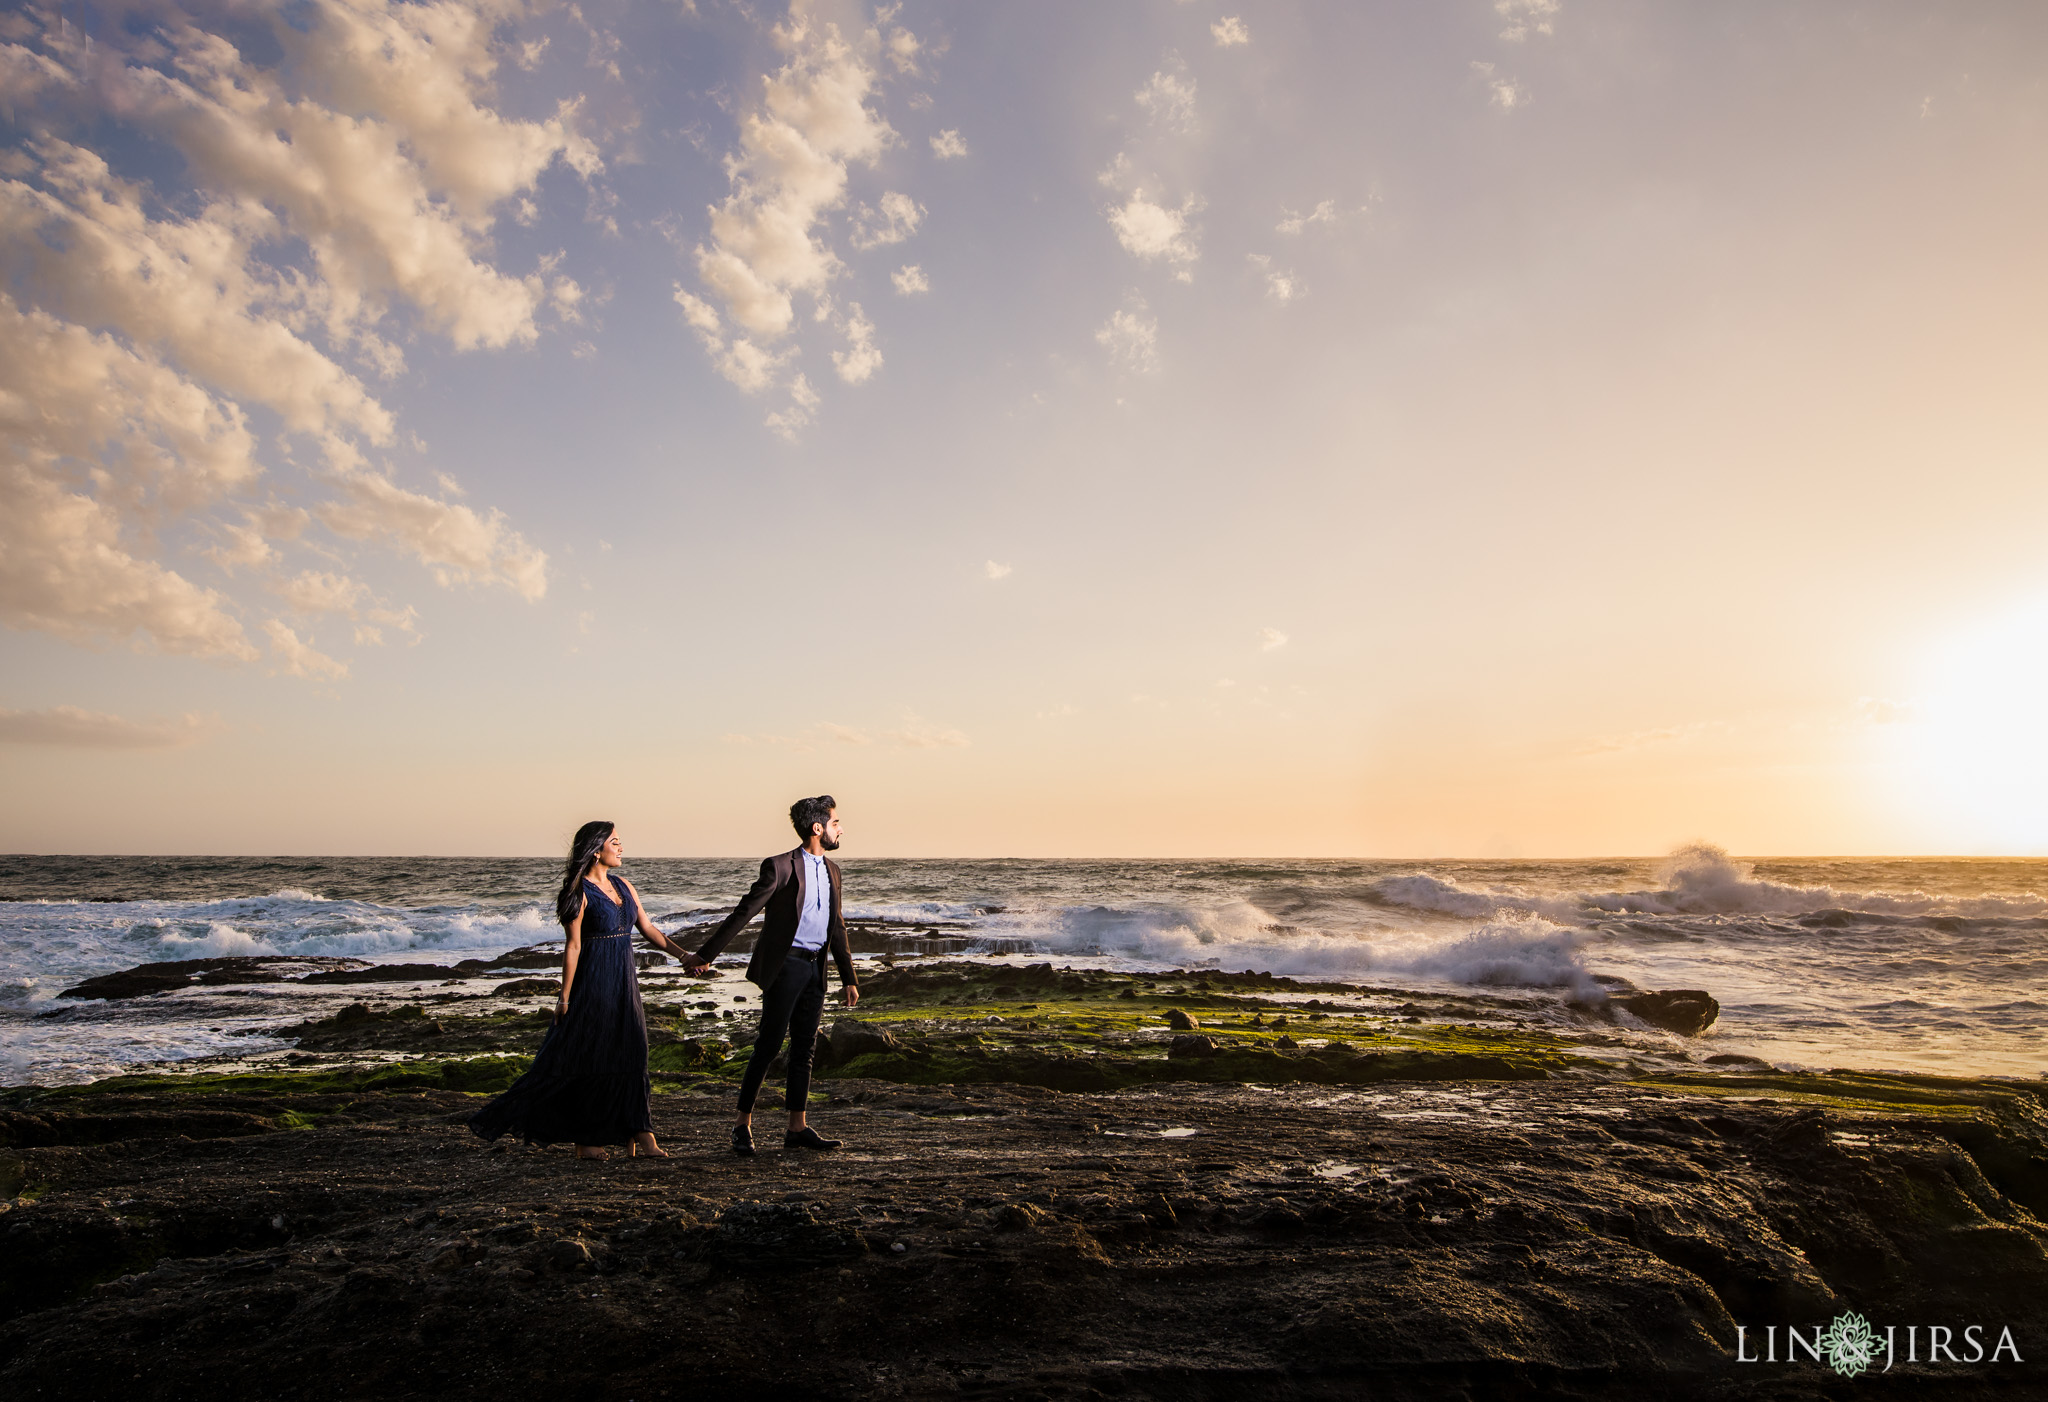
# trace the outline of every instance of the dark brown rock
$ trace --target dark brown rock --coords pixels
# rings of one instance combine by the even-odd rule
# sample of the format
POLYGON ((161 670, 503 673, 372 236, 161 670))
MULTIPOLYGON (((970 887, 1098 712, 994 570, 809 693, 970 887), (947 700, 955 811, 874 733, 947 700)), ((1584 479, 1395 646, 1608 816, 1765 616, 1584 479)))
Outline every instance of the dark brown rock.
POLYGON ((2032 1084, 1845 1078, 1825 1114, 1754 1103, 1768 1079, 1698 1075, 1695 1082, 1556 1081, 1432 1086, 1430 1115, 1403 1114, 1402 1091, 1334 1100, 1318 1087, 1154 1086, 1136 1093, 1052 1093, 1021 1087, 836 1082, 843 1103, 813 1111, 849 1148, 839 1156, 729 1155, 730 1094, 656 1094, 655 1127, 675 1161, 576 1162, 566 1150, 490 1152, 460 1122, 478 1101, 458 1092, 19 1092, 0 1101, 17 1115, 297 1114, 311 1127, 229 1140, 154 1138, 16 1148, 0 1155, 1 1186, 36 1184, 37 1200, 0 1214, 0 1395, 25 1398, 360 1397, 512 1398, 587 1389, 601 1348, 604 1395, 1216 1398, 1620 1397, 1649 1389, 1725 1402, 1813 1402, 1854 1392, 1825 1368, 1735 1363, 1734 1325, 1819 1327, 1846 1308, 1874 1321, 1950 1319, 2010 1327, 2028 1361, 2001 1375, 1908 1376, 1945 1397, 2034 1396, 2042 1375, 2024 1341, 2048 1332, 2047 1193, 2048 1117, 2032 1084))
POLYGON ((1612 1001, 1650 1025, 1686 1036, 1698 1036, 1717 1019, 1719 1010, 1718 1002, 1704 990, 1679 989, 1633 994, 1612 1001))
POLYGON ((498 985, 492 990, 492 997, 521 997, 559 995, 562 985, 559 979, 529 978, 509 981, 498 985))
POLYGON ((227 985, 281 982, 312 967, 322 972, 337 972, 358 966, 360 962, 348 959, 274 956, 231 956, 225 957, 152 963, 88 979, 61 992, 60 998, 121 1000, 198 985, 227 985))
POLYGON ((863 1054, 897 1052, 903 1050, 903 1043, 889 1031, 870 1024, 844 1018, 833 1025, 828 1035, 820 1038, 817 1049, 819 1067, 842 1065, 863 1054))
POLYGON ((445 980, 459 972, 454 967, 432 964, 405 963, 401 964, 373 965, 360 968, 327 970, 308 975, 300 981, 309 984, 348 984, 445 980))

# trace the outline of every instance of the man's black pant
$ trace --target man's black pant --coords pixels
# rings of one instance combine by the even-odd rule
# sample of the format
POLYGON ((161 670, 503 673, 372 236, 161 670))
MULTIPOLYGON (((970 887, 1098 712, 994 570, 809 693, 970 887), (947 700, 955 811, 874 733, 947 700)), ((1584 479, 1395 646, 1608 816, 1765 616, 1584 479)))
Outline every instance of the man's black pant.
POLYGON ((807 1106, 811 1070, 826 991, 823 951, 792 950, 775 981, 763 992, 759 1027, 739 1093, 738 1108, 741 1113, 751 1113, 770 1065, 787 1034, 789 1045, 786 1074, 786 1105, 793 1113, 807 1106))

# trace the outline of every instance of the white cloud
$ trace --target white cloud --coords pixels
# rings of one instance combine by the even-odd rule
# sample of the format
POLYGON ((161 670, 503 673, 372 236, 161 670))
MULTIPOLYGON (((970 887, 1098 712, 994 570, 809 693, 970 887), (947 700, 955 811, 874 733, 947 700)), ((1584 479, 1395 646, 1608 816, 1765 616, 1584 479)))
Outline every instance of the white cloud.
MULTIPOLYGON (((0 57, 0 78, 32 139, 10 153, 0 191, 0 339, 0 466, 9 508, 0 524, 0 620, 81 641, 112 639, 205 656, 252 661, 258 654, 229 600, 154 559, 164 527, 193 513, 213 564, 273 580, 307 514, 247 502, 263 473, 244 406, 273 410, 285 431, 276 450, 289 456, 292 435, 309 435, 339 477, 363 473, 363 446, 394 442, 396 424, 346 360, 387 378, 404 369, 400 340, 424 329, 463 349, 531 342, 541 304, 565 322, 581 318, 582 291, 570 277, 507 274, 490 261, 489 234, 497 218, 530 203, 543 170, 562 160, 588 179, 603 170, 595 148, 575 132, 573 105, 537 122, 507 118, 493 108, 493 77, 524 0, 312 0, 286 14, 274 7, 152 11, 148 27, 101 26, 90 43, 54 10, 18 10, 0 57), (84 142, 125 141, 135 128, 176 153, 179 185, 163 188, 119 176, 84 142), (282 62, 249 57, 269 45, 282 62)), ((339 676, 340 663, 285 646, 287 671, 339 676)), ((308 600, 303 574, 286 587, 308 600)))
POLYGON ((277 619, 266 620, 265 630, 270 639, 272 654, 282 671, 289 675, 317 679, 339 680, 348 674, 347 665, 327 656, 297 636, 294 630, 277 619))
POLYGON ((793 377, 789 387, 790 403, 783 410, 772 412, 763 420, 765 425, 786 441, 795 442, 804 428, 810 423, 821 400, 804 375, 800 372, 793 377))
POLYGON ((873 341, 874 327, 865 317, 860 304, 850 303, 844 328, 849 342, 846 350, 832 352, 832 358, 840 379, 849 384, 860 384, 870 378, 883 364, 883 356, 873 341))
POLYGON ((914 74, 918 72, 918 56, 922 47, 919 40, 907 29, 896 27, 890 31, 883 47, 883 51, 889 59, 893 68, 900 74, 914 74))
POLYGON ((1222 17, 1211 26, 1211 32, 1217 47, 1228 47, 1249 44, 1249 31, 1240 17, 1222 17))
POLYGON ((1490 104, 1508 112, 1527 104, 1529 97, 1526 89, 1522 88, 1512 79, 1495 75, 1495 66, 1492 62, 1474 60, 1470 68, 1488 84, 1490 104))
POLYGON ((175 76, 152 67, 131 66, 133 113, 180 149, 201 181, 277 212, 305 239, 327 285, 329 321, 344 325, 359 316, 375 317, 384 294, 399 293, 462 348, 533 339, 532 314, 542 292, 536 281, 507 277, 476 257, 476 242, 498 203, 530 188, 558 156, 590 175, 601 168, 595 150, 571 132, 563 113, 541 122, 508 121, 480 102, 497 66, 491 31, 509 16, 495 6, 383 4, 373 0, 328 0, 308 6, 309 23, 271 26, 302 92, 287 91, 281 72, 252 65, 226 39, 183 23, 160 30, 174 50, 175 76))
POLYGON ((1553 35, 1553 20, 1562 9, 1561 0, 1496 0, 1495 10, 1508 24, 1499 34, 1502 39, 1519 42, 1532 34, 1553 35))
MULTIPOLYGON (((845 205, 850 167, 873 164, 898 136, 871 104, 877 83, 876 64, 884 54, 900 72, 914 71, 920 47, 908 30, 894 29, 884 44, 880 29, 896 11, 885 8, 855 46, 832 24, 819 25, 800 12, 772 32, 783 64, 764 78, 761 104, 741 121, 738 149, 726 158, 732 192, 709 212, 708 237, 694 248, 694 258, 705 298, 678 286, 674 295, 721 375, 751 394, 774 387, 798 348, 777 346, 796 326, 795 297, 805 293, 815 300, 815 321, 835 321, 827 288, 845 265, 821 234, 827 213, 845 205)), ((848 236, 854 248, 867 249, 899 243, 915 232, 925 212, 908 196, 893 190, 854 211, 848 236)), ((831 354, 839 376, 848 383, 863 383, 883 364, 872 326, 856 306, 840 323, 849 344, 831 354)), ((764 417, 765 427, 792 441, 813 418, 819 397, 800 372, 789 383, 790 403, 764 417)))
POLYGON ((1268 297, 1284 304, 1296 299, 1302 290, 1296 275, 1290 270, 1275 269, 1271 265, 1271 259, 1267 254, 1249 253, 1246 258, 1261 273, 1266 285, 1268 297))
POLYGON ((801 19, 775 30, 776 44, 787 57, 782 67, 765 79, 762 106, 742 120, 739 149, 727 158, 733 191, 710 211, 709 240, 696 249, 696 264, 704 286, 723 304, 723 311, 744 333, 773 338, 789 332, 794 320, 792 293, 821 293, 840 269, 840 258, 814 234, 825 213, 844 203, 850 163, 872 163, 896 137, 892 127, 867 105, 876 80, 872 66, 828 25, 820 29, 801 19))
POLYGON ((987 580, 996 581, 1009 577, 1013 573, 1013 568, 1010 564, 997 562, 992 559, 985 561, 984 573, 987 580))
POLYGON ((1258 633, 1260 651, 1274 651, 1286 645, 1289 640, 1287 635, 1272 627, 1264 627, 1258 633))
POLYGON ((257 654, 223 596, 137 554, 140 545, 125 536, 122 516, 108 505, 66 487, 17 460, 0 463, 0 564, 0 622, 86 643, 107 640, 152 645, 161 651, 232 660, 252 660, 257 654))
POLYGON ((206 550, 204 555, 231 576, 241 569, 254 569, 277 564, 282 559, 276 544, 298 540, 311 518, 305 510, 273 502, 265 507, 243 506, 241 523, 216 522, 216 529, 224 543, 206 550))
POLYGON ((1133 97, 1155 123, 1169 130, 1187 131, 1192 129, 1195 119, 1196 84, 1192 78, 1187 76, 1176 60, 1166 68, 1156 71, 1133 97))
POLYGON ((697 331, 718 372, 745 392, 756 393, 769 387, 784 361, 790 357, 791 351, 769 352, 744 335, 728 341, 723 337, 717 311, 678 284, 673 291, 674 299, 682 309, 685 322, 697 331))
POLYGON ((1283 217, 1275 227, 1277 232, 1286 235, 1300 234, 1309 226, 1317 224, 1333 224, 1337 218, 1334 200, 1322 200, 1306 215, 1283 209, 1283 217))
POLYGON ((862 204, 856 212, 850 237, 855 247, 863 251, 904 241, 916 231, 925 213, 924 209, 907 195, 891 191, 880 196, 877 209, 862 204))
POLYGON ((1133 193, 1124 204, 1111 210, 1109 221, 1125 251, 1145 260, 1164 262, 1175 269, 1176 277, 1184 281, 1191 280, 1190 266, 1199 259, 1199 250, 1188 217, 1201 206, 1199 200, 1191 195, 1177 208, 1161 205, 1142 193, 1133 193))
POLYGON ((253 482, 261 471, 243 411, 175 371, 151 351, 130 349, 110 334, 93 332, 36 308, 23 309, 0 290, 0 451, 25 470, 56 481, 67 464, 96 463, 112 505, 174 512, 201 505, 253 482))
POLYGON ((967 747, 970 742, 965 734, 954 728, 942 728, 925 721, 915 714, 910 714, 898 728, 882 732, 881 737, 903 748, 950 748, 967 747))
POLYGON ((930 138, 930 147, 935 157, 944 160, 965 158, 969 153, 969 149, 960 132, 956 129, 945 129, 930 138))
POLYGON ((109 714, 90 712, 70 705, 38 710, 0 710, 0 743, 26 745, 109 750, 175 749, 195 743, 214 727, 208 719, 193 713, 171 720, 140 722, 109 714))
POLYGON ((920 265, 905 265, 891 275, 892 284, 900 295, 912 295, 924 293, 930 290, 929 280, 920 265))
POLYGON ((1127 369, 1143 373, 1155 371, 1158 367, 1157 342, 1159 325, 1141 298, 1133 297, 1129 306, 1114 313, 1106 324, 1097 330, 1095 338, 1109 353, 1113 361, 1127 369))
POLYGON ((377 472, 357 471, 336 476, 342 497, 317 507, 314 514, 334 533, 355 540, 388 540, 413 553, 445 587, 474 580, 507 587, 530 601, 546 595, 546 555, 509 526, 499 510, 480 513, 470 507, 403 489, 377 472))
POLYGON ((304 570, 296 576, 277 585, 276 591, 290 608, 299 613, 317 613, 330 612, 353 613, 368 593, 366 586, 345 576, 326 571, 304 570))
POLYGON ((366 615, 369 621, 356 623, 353 630, 354 641, 359 645, 380 646, 384 645, 384 628, 389 627, 396 628, 406 636, 410 645, 418 645, 423 639, 417 627, 418 612, 410 606, 398 609, 372 607, 366 615))
POLYGON ((153 219, 145 212, 146 189, 115 177, 98 154, 53 138, 36 144, 38 187, 22 180, 0 181, 0 268, 17 288, 32 288, 44 311, 72 322, 119 329, 132 345, 161 353, 195 379, 277 411, 290 431, 320 434, 348 432, 382 443, 392 434, 392 419, 357 379, 300 333, 308 300, 331 301, 331 296, 254 262, 256 243, 285 232, 261 206, 214 204, 197 217, 153 219))

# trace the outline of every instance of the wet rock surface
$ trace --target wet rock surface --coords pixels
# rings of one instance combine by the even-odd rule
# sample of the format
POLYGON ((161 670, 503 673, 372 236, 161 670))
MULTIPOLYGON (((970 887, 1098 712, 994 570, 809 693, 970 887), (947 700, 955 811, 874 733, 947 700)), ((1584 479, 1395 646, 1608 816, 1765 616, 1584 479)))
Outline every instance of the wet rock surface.
POLYGON ((283 982, 292 979, 338 973, 363 966, 360 961, 337 958, 234 956, 152 963, 88 979, 61 992, 61 998, 122 1000, 199 986, 228 986, 283 982))
POLYGON ((1719 1002, 1703 990, 1669 990, 1660 992, 1636 993, 1614 1000, 1623 1008, 1653 1026, 1688 1037, 1697 1037, 1713 1024, 1719 1014, 1719 1002))
POLYGON ((1184 1083, 1095 1095, 1016 1085, 918 1086, 838 1078, 815 1103, 815 1121, 849 1146, 833 1154, 728 1155, 729 1087, 700 1077, 658 1095, 656 1126, 675 1159, 578 1163, 566 1151, 482 1146, 459 1122, 479 1099, 447 1089, 95 1091, 10 1096, 0 1246, 0 1390, 13 1397, 507 1397, 558 1389, 615 1397, 1247 1397, 1636 1396, 1646 1384, 1686 1397, 1850 1396, 1825 1366, 1736 1364, 1735 1326, 1817 1325, 1850 1308, 1878 1323, 1948 1322, 2012 1328, 2023 1364, 1894 1366, 1916 1396, 2039 1396, 2038 1343, 2048 1337, 2048 1114, 2031 1086, 1867 1077, 1764 1090, 1703 1075, 1696 1082, 1402 1084, 1361 1091, 1184 1083))

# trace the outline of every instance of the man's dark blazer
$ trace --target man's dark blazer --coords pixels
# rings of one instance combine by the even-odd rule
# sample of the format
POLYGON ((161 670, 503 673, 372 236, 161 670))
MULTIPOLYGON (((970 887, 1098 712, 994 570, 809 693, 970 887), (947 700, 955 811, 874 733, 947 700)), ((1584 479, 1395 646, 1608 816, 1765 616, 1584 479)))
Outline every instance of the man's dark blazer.
MULTIPOLYGON (((804 905, 807 865, 802 859, 803 847, 763 859, 759 876, 744 898, 697 952, 697 961, 710 963, 764 907, 766 915, 745 975, 765 989, 777 979, 792 948, 804 905)), ((826 863, 832 887, 826 946, 836 964, 843 985, 856 984, 842 913, 842 881, 839 866, 828 857, 826 863)))

